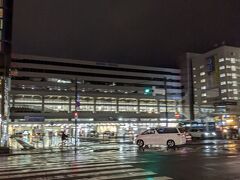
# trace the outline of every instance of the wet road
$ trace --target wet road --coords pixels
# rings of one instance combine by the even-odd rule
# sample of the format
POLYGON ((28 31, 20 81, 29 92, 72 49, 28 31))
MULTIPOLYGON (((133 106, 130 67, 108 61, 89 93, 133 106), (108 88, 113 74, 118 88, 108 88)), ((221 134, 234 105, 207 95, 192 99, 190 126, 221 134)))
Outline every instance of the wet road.
POLYGON ((159 179, 163 180, 168 179, 186 180, 211 179, 230 179, 228 180, 240 179, 240 143, 233 143, 231 144, 201 145, 190 145, 173 149, 167 149, 164 147, 153 147, 144 149, 138 149, 135 145, 127 144, 109 144, 95 145, 83 147, 75 153, 75 151, 26 155, 6 156, 0 156, 0 179, 93 179, 97 180, 110 179, 144 179, 148 180, 159 179))

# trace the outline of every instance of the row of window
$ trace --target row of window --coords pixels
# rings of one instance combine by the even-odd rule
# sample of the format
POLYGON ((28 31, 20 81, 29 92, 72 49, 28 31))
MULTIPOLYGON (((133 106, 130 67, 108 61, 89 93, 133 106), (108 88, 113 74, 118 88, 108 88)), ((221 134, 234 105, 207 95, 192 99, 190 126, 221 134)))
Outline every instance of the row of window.
MULTIPOLYGON (((99 105, 95 107, 90 105, 83 105, 79 107, 78 106, 77 111, 87 111, 92 112, 97 111, 101 112, 102 111, 117 112, 117 110, 120 112, 144 112, 153 113, 162 112, 166 112, 166 107, 162 107, 156 108, 158 107, 140 106, 139 108, 136 106, 103 106, 99 105)), ((42 110, 42 106, 40 105, 30 105, 22 104, 18 104, 11 108, 12 111, 17 112, 41 112, 42 110)), ((74 105, 68 106, 70 105, 44 105, 44 112, 68 112, 76 110, 74 105), (70 108, 71 106, 71 110, 70 108)), ((168 112, 180 112, 182 109, 179 107, 169 107, 167 108, 168 112)))

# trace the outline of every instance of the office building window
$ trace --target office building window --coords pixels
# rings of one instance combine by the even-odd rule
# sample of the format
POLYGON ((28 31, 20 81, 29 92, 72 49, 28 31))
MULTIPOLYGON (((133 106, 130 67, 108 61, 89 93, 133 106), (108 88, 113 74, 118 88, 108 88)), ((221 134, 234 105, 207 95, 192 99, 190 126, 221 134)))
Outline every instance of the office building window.
POLYGON ((225 66, 220 66, 219 69, 221 70, 225 69, 225 66))
POLYGON ((205 93, 204 93, 200 96, 205 97, 208 95, 205 93))
POLYGON ((204 65, 202 65, 201 64, 200 69, 203 69, 204 67, 204 65))
POLYGON ((226 89, 222 89, 221 92, 222 93, 226 93, 228 91, 226 89))
POLYGON ((206 79, 202 79, 201 82, 201 83, 205 83, 206 81, 206 79))
POLYGON ((202 103, 207 103, 207 100, 203 100, 202 103))
POLYGON ((232 64, 236 63, 236 59, 235 58, 231 58, 231 63, 234 63, 232 64))
POLYGON ((220 77, 225 77, 226 76, 225 72, 224 74, 220 74, 220 77))
POLYGON ((237 95, 238 93, 238 89, 233 89, 233 94, 237 95))
POLYGON ((201 72, 200 75, 200 76, 204 76, 206 73, 205 72, 201 72))
POLYGON ((224 81, 219 84, 223 85, 226 85, 226 82, 224 81))
POLYGON ((238 81, 232 81, 232 86, 236 87, 238 85, 237 82, 238 81))
POLYGON ((232 73, 232 78, 235 79, 237 78, 237 74, 236 73, 232 73))
POLYGON ((231 70, 233 71, 236 71, 236 66, 231 66, 231 70))
POLYGON ((222 100, 227 100, 227 97, 222 97, 222 100))
POLYGON ((220 58, 219 61, 220 62, 224 62, 224 58, 220 58))
POLYGON ((206 89, 206 86, 202 86, 201 89, 204 90, 206 89))

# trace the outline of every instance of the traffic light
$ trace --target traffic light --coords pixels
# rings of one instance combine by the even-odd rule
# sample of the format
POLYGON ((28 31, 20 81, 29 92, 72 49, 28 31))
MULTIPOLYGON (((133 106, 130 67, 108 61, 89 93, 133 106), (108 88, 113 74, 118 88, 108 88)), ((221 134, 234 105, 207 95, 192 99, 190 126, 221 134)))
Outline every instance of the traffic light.
POLYGON ((144 89, 144 94, 147 95, 152 95, 152 88, 147 87, 145 88, 144 89))
POLYGON ((78 117, 78 112, 74 112, 74 118, 77 119, 78 117))

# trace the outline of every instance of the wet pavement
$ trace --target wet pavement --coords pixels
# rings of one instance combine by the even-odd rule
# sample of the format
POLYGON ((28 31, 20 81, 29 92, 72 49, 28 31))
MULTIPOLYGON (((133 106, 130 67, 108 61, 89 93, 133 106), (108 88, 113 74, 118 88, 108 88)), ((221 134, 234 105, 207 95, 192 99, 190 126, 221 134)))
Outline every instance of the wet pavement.
POLYGON ((218 179, 234 180, 240 179, 240 141, 222 141, 211 140, 211 141, 198 143, 187 145, 173 149, 168 149, 164 146, 154 146, 139 149, 136 145, 125 143, 94 143, 79 147, 75 153, 74 147, 57 150, 43 150, 25 151, 24 155, 6 156, 0 156, 0 179, 88 179, 139 179, 155 180, 175 179, 179 180, 218 179))

